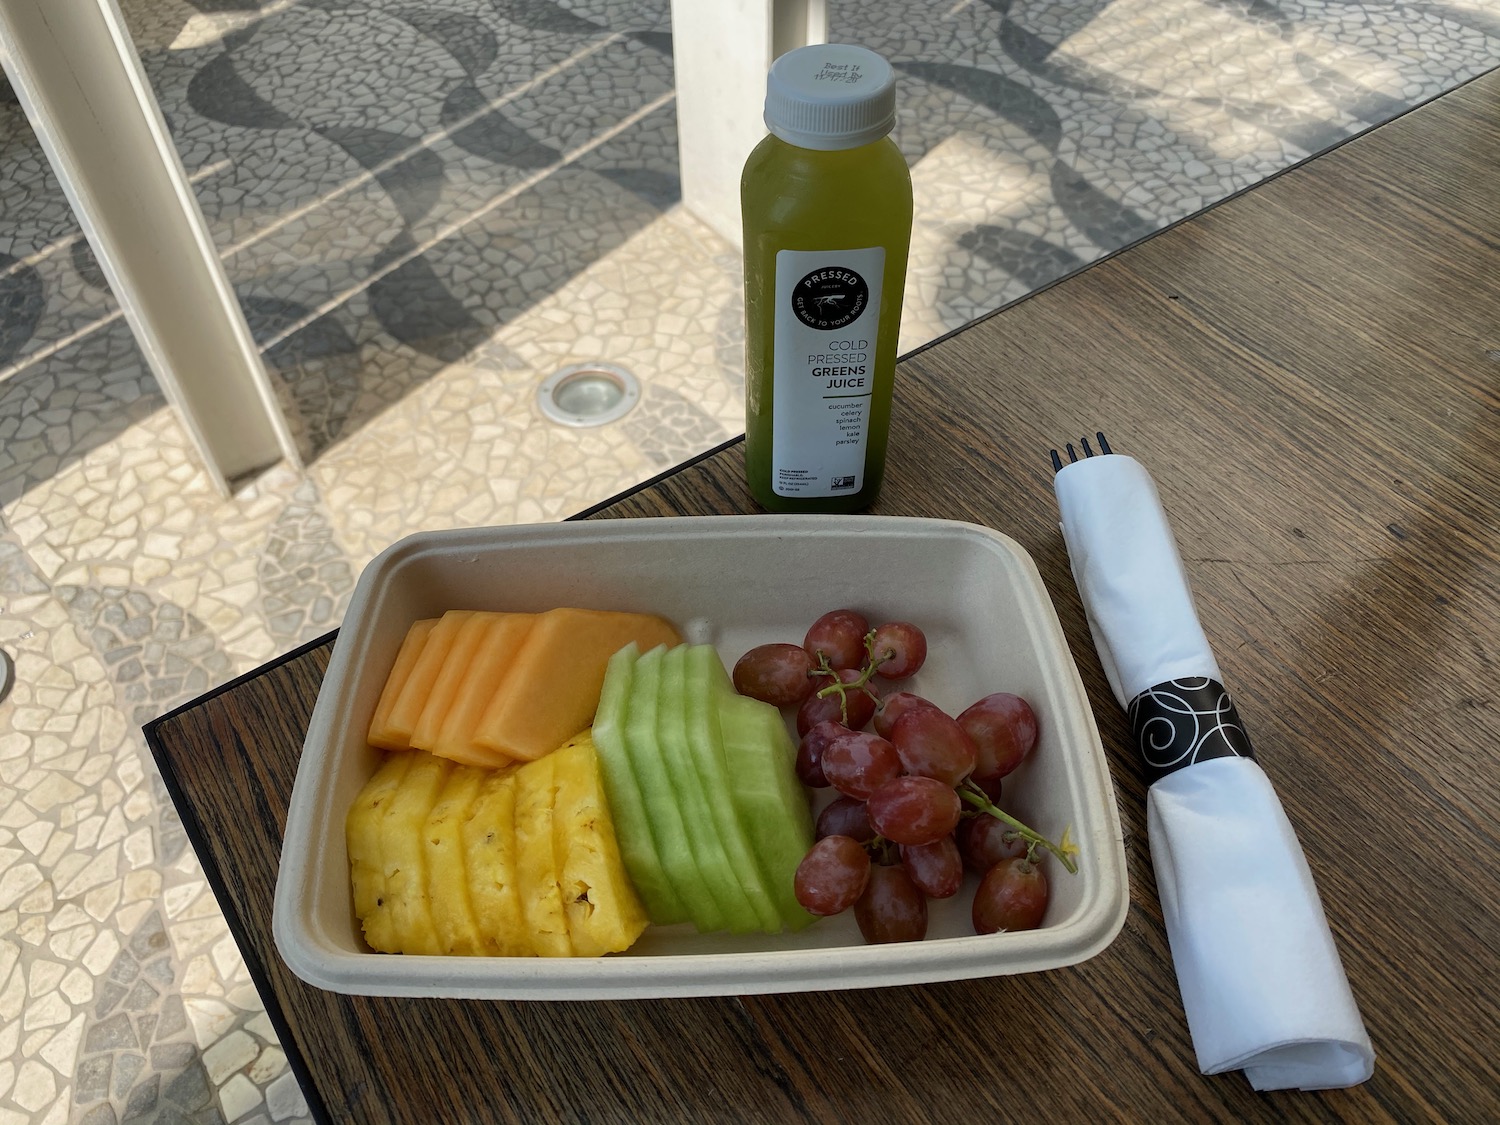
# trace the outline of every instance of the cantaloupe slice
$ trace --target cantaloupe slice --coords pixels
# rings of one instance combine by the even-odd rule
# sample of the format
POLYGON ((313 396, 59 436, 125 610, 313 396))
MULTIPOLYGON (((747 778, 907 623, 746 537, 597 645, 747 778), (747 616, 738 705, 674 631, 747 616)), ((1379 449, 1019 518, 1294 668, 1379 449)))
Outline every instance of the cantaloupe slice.
POLYGON ((416 621, 409 629, 398 652, 394 665, 386 681, 372 719, 367 738, 370 744, 388 750, 401 750, 409 748, 409 741, 390 726, 391 713, 433 629, 440 622, 437 618, 416 621))
POLYGON ((532 761, 546 755, 589 726, 594 715, 609 658, 622 647, 635 641, 643 650, 682 643, 679 635, 667 621, 654 615, 560 607, 538 615, 501 687, 476 728, 474 742, 516 759, 532 761))
POLYGON ((432 629, 398 695, 386 722, 386 730, 393 741, 399 740, 402 748, 410 748, 410 740, 441 670, 462 626, 475 611, 453 610, 444 614, 432 629))
POLYGON ((479 647, 492 624, 500 615, 486 612, 473 612, 459 627, 435 677, 411 734, 411 747, 431 752, 446 715, 457 697, 464 679, 479 647))
POLYGON ((510 763, 511 759, 495 750, 478 745, 474 740, 475 731, 488 706, 495 697, 534 623, 536 615, 497 613, 476 615, 484 619, 485 630, 467 665, 446 709, 439 731, 427 748, 433 753, 467 764, 490 767, 499 767, 510 763))

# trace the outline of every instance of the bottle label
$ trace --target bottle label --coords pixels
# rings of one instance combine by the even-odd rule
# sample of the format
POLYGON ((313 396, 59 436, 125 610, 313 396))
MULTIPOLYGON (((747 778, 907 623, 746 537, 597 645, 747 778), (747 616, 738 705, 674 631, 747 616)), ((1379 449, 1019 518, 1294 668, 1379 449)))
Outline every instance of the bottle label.
POLYGON ((777 495, 791 497, 835 497, 857 493, 864 485, 866 451, 874 387, 875 351, 880 314, 885 251, 882 247, 835 251, 778 251, 776 258, 773 370, 772 489, 777 495))

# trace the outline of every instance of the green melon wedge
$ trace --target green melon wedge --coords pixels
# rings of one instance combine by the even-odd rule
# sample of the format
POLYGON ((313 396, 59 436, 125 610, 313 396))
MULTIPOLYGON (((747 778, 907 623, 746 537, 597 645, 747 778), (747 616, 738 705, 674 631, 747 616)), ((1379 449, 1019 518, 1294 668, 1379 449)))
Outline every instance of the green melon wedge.
POLYGON ((659 863, 697 930, 707 933, 725 929, 729 924, 709 890, 692 848, 687 827, 661 748, 658 721, 661 699, 662 671, 666 648, 663 644, 641 655, 635 664, 632 688, 626 711, 625 744, 640 788, 659 863))
POLYGON ((608 663, 592 732, 621 855, 632 883, 653 923, 664 926, 688 920, 689 914, 662 865, 642 789, 633 766, 625 735, 627 714, 634 687, 634 669, 641 653, 634 641, 614 654, 608 663))
POLYGON ((710 645, 685 646, 685 687, 687 742, 695 769, 709 800, 710 813, 724 852, 760 930, 769 933, 781 932, 784 922, 761 873, 750 838, 741 825, 732 796, 734 785, 727 763, 718 717, 718 702, 722 695, 734 694, 734 687, 714 647, 710 645))
POLYGON ((714 811, 731 799, 725 787, 707 787, 697 765, 695 749, 691 745, 688 717, 687 661, 689 646, 680 645, 667 650, 662 657, 662 674, 657 720, 657 747, 688 836, 689 846, 709 894, 731 933, 747 933, 758 929, 760 921, 742 889, 738 873, 723 844, 714 811))
POLYGON ((794 880, 797 868, 814 841, 809 800, 795 772, 795 750, 780 711, 772 705, 736 694, 731 687, 717 695, 717 709, 735 812, 753 847, 766 886, 788 929, 799 931, 815 919, 795 901, 794 880))

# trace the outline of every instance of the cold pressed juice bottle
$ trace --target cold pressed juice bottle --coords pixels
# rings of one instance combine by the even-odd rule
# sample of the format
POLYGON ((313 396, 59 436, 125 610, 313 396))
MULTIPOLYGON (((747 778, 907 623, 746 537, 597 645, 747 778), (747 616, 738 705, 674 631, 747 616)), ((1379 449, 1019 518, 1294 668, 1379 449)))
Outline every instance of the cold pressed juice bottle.
POLYGON ((776 59, 768 77, 765 119, 770 133, 749 156, 741 180, 746 297, 746 457, 749 488, 760 505, 775 512, 851 512, 873 504, 883 480, 902 299, 912 220, 912 188, 906 161, 888 135, 894 123, 894 72, 881 56, 855 45, 827 44, 799 48, 776 59))

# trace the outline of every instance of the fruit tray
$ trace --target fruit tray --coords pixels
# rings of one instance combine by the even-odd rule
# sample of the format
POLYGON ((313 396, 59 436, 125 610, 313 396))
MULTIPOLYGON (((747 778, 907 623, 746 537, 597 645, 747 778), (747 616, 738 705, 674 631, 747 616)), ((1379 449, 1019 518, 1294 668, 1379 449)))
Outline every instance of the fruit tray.
POLYGON ((745 516, 614 520, 413 534, 373 560, 360 577, 316 704, 293 789, 275 898, 274 933, 280 953, 295 974, 314 986, 347 994, 502 999, 600 999, 742 994, 899 985, 1036 971, 1078 963, 1104 950, 1123 926, 1128 900, 1122 835, 1111 781, 1088 700, 1034 562, 1013 540, 987 527, 948 521, 886 517, 745 516), (657 613, 677 624, 687 642, 714 644, 727 667, 755 644, 799 638, 820 613, 843 606, 921 624, 930 643, 927 664, 904 685, 952 713, 991 691, 1015 692, 1033 703, 1042 729, 1036 751, 1006 782, 1006 806, 1053 840, 1069 825, 1080 852, 1077 875, 1050 866, 1051 900, 1041 929, 976 936, 968 916, 975 876, 954 899, 932 902, 926 941, 866 946, 849 911, 790 935, 699 934, 689 925, 649 927, 628 953, 599 958, 478 958, 376 955, 364 945, 353 911, 343 830, 345 812, 381 757, 363 738, 387 673, 410 622, 454 608, 537 611, 563 605, 657 613))

